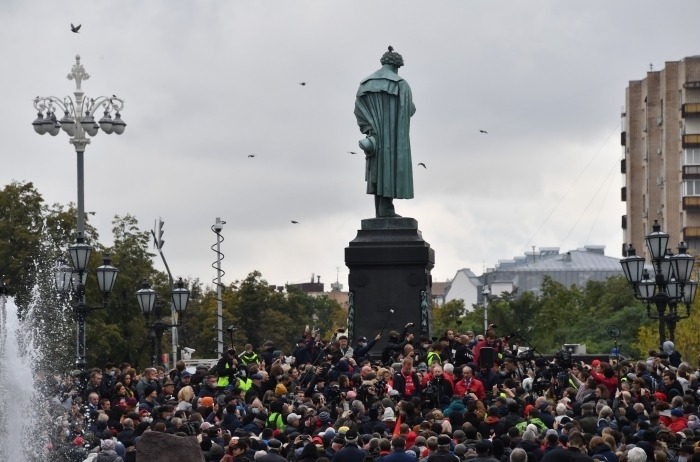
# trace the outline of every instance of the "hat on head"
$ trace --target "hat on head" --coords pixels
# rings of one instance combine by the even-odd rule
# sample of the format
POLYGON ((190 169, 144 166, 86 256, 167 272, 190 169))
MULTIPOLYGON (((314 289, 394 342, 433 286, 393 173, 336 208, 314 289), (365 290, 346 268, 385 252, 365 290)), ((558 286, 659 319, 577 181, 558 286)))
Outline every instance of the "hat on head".
POLYGON ((358 338, 358 342, 362 342, 366 343, 368 341, 367 337, 363 337, 365 336, 358 338))
POLYGON ((280 396, 285 395, 287 394, 287 390, 283 383, 278 383, 275 388, 274 392, 276 396, 280 396))
POLYGON ((317 436, 316 436, 312 438, 312 442, 317 445, 323 445, 323 441, 321 437, 317 436))
POLYGON ((187 371, 184 371, 180 373, 180 377, 183 378, 187 377, 191 377, 191 373, 187 371))
POLYGON ((100 446, 103 450, 114 450, 116 445, 115 444, 114 440, 110 439, 106 439, 101 441, 100 446))
POLYGON ((546 401, 541 404, 540 403, 539 410, 541 412, 546 412, 547 408, 552 404, 546 401))
POLYGON ((296 420, 300 420, 301 418, 301 416, 295 413, 290 413, 287 417, 287 423, 291 423, 290 424, 296 420))
POLYGON ((671 415, 674 416, 678 417, 682 417, 684 414, 683 410, 678 408, 675 408, 671 410, 671 415))
POLYGON ((268 447, 274 449, 280 449, 282 445, 281 441, 273 438, 268 441, 268 447))
POLYGON ((438 446, 448 446, 451 444, 451 440, 449 436, 445 435, 440 435, 438 438, 438 446))
POLYGON ((263 376, 261 374, 257 373, 254 374, 250 376, 251 380, 263 380, 263 376))
POLYGON ((591 363, 592 368, 593 367, 596 367, 600 365, 600 361, 598 359, 594 359, 591 363))
POLYGON ((346 333, 344 333, 340 334, 337 338, 338 340, 342 339, 346 339, 347 341, 348 337, 346 333))
POLYGON ((343 435, 347 433, 347 432, 350 428, 347 426, 342 426, 338 428, 338 433, 339 435, 343 435))
POLYGON ((126 401, 127 406, 132 407, 138 404, 138 400, 136 398, 132 397, 130 399, 129 397, 126 401))
POLYGON ((327 411, 323 411, 319 413, 318 417, 320 421, 325 423, 330 422, 331 418, 330 419, 330 415, 327 411))
POLYGON ((151 385, 147 385, 144 389, 144 397, 147 396, 151 395, 152 393, 156 391, 156 388, 151 385))
POLYGON ((200 406, 211 407, 213 407, 214 401, 212 397, 206 396, 201 398, 200 397, 199 404, 200 406))
POLYGON ((200 425, 200 429, 203 430, 207 430, 212 427, 215 426, 211 423, 206 421, 200 425))
POLYGON ((162 386, 164 387, 169 386, 174 386, 175 384, 169 377, 163 384, 162 386))
POLYGON ((346 431, 345 436, 346 441, 356 441, 358 438, 358 433, 357 431, 353 429, 350 429, 346 431))
POLYGON ((421 372, 427 372, 427 365, 425 363, 421 363, 417 366, 417 370, 421 372))

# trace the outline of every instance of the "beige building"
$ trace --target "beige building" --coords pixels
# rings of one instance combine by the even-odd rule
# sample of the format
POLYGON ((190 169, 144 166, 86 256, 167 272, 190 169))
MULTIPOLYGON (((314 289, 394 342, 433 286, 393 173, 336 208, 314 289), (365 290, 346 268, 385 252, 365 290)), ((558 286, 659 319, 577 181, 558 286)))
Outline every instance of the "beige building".
POLYGON ((625 107, 622 117, 621 143, 624 151, 621 166, 624 181, 620 198, 626 202, 626 214, 622 218, 623 240, 623 256, 627 244, 632 243, 638 254, 649 258, 644 239, 645 235, 650 232, 654 221, 658 220, 662 230, 670 234, 669 245, 674 253, 679 242, 684 240, 690 249, 700 252, 700 55, 665 63, 664 69, 649 71, 643 80, 630 81, 626 90, 625 107))

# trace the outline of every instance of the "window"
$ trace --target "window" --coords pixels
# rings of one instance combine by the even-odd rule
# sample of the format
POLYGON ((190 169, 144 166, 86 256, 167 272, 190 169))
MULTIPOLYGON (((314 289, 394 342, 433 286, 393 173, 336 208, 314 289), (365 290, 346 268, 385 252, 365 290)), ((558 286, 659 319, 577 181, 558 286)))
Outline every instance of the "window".
POLYGON ((700 165, 700 148, 684 148, 684 154, 683 165, 700 165))
POLYGON ((700 180, 687 180, 683 182, 684 186, 684 196, 700 196, 700 180))

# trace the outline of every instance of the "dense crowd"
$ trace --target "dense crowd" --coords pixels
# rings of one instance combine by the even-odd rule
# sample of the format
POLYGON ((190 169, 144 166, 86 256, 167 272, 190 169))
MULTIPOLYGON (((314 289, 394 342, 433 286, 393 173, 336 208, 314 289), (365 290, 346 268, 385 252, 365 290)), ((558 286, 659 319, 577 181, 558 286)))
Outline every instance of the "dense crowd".
POLYGON ((127 363, 106 365, 87 371, 86 384, 77 377, 57 378, 50 393, 54 407, 63 410, 46 445, 54 460, 135 461, 144 432, 162 432, 184 438, 195 438, 205 461, 266 462, 381 462, 550 461, 700 461, 699 371, 681 358, 671 342, 642 360, 575 362, 569 354, 556 355, 551 361, 527 351, 523 353, 490 329, 484 336, 450 331, 437 340, 412 335, 410 323, 400 332, 392 331, 378 358, 368 356, 382 336, 360 339, 351 347, 345 332, 339 328, 326 342, 314 331, 306 330, 288 356, 268 341, 257 351, 250 344, 240 353, 232 345, 214 367, 199 365, 189 372, 181 360, 172 371, 152 367, 139 372, 127 363))

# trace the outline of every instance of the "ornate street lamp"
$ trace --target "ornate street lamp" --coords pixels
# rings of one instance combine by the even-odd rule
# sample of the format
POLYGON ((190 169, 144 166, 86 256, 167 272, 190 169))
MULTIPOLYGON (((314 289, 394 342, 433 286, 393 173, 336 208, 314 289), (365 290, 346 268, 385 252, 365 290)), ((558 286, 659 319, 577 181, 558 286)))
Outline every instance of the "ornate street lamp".
MULTIPOLYGON (((69 294, 72 301, 71 307, 76 320, 76 367, 82 371, 86 370, 86 337, 85 324, 90 311, 106 308, 107 297, 111 293, 119 271, 112 265, 109 255, 105 254, 103 260, 103 265, 97 268, 96 273, 99 288, 103 298, 99 305, 91 306, 86 303, 85 283, 87 278, 87 259, 79 261, 85 262, 83 269, 75 269, 80 267, 74 258, 75 267, 68 266, 64 261, 60 261, 54 269, 54 282, 56 290, 62 294, 69 294)), ((88 245, 89 250, 83 249, 89 254, 91 249, 88 245)))
POLYGON ((178 315, 176 322, 170 324, 163 322, 162 315, 162 306, 156 292, 151 288, 150 283, 146 280, 143 281, 142 288, 135 293, 142 313, 146 321, 146 326, 149 330, 149 337, 151 340, 151 366, 163 365, 162 356, 162 338, 166 329, 181 326, 183 317, 186 310, 190 295, 190 291, 184 287, 183 279, 179 277, 176 288, 172 290, 172 300, 173 306, 178 315), (154 322, 149 321, 153 316, 154 322))
POLYGON ((630 244, 627 250, 627 256, 620 261, 624 273, 628 281, 634 290, 635 296, 646 304, 647 316, 652 319, 658 319, 659 327, 659 340, 661 348, 666 340, 666 326, 668 326, 670 340, 675 342, 675 328, 678 321, 689 317, 692 304, 696 293, 698 282, 691 279, 695 258, 687 253, 687 247, 683 241, 678 245, 678 253, 674 255, 667 247, 670 235, 661 231, 659 223, 655 220, 651 232, 645 238, 651 257, 651 268, 653 272, 653 277, 645 266, 645 261, 643 257, 636 255, 636 249, 630 244), (685 311, 678 311, 679 304, 685 305, 685 311), (652 305, 657 311, 652 311, 652 305))
POLYGON ((104 265, 97 269, 98 284, 103 297, 102 306, 90 307, 85 303, 85 287, 88 265, 92 247, 85 243, 84 170, 84 150, 91 141, 89 137, 96 136, 100 128, 106 133, 123 134, 126 125, 121 118, 120 113, 124 106, 122 98, 101 96, 94 98, 86 98, 81 88, 82 81, 90 78, 80 63, 80 56, 76 54, 76 62, 67 78, 76 82, 74 98, 67 96, 62 99, 54 96, 36 97, 33 103, 38 116, 32 123, 35 132, 41 135, 48 134, 55 136, 62 130, 70 137, 69 142, 74 145, 77 156, 77 209, 78 214, 76 243, 68 248, 73 265, 72 269, 62 261, 54 270, 54 283, 60 293, 72 293, 75 302, 72 307, 77 321, 77 341, 76 366, 82 371, 86 368, 85 321, 89 312, 93 309, 104 308, 107 295, 111 292, 118 272, 111 264, 109 257, 105 256, 104 265), (97 124, 91 114, 101 108, 104 112, 103 118, 97 124), (55 114, 56 110, 62 110, 64 114, 59 121, 55 114), (115 111, 115 119, 111 118, 111 111, 115 111))

